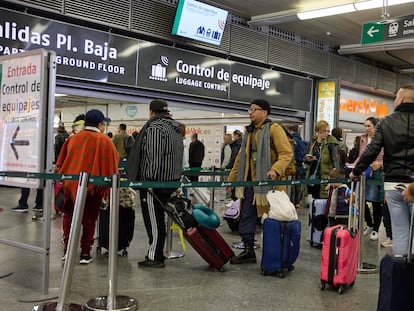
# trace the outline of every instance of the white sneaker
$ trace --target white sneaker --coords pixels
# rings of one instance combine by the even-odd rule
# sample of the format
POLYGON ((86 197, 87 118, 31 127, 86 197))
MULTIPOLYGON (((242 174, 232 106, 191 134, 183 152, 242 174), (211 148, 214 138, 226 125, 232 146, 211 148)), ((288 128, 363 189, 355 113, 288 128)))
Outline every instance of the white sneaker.
POLYGON ((373 231, 373 227, 366 227, 363 232, 364 237, 365 236, 372 233, 373 231))
POLYGON ((370 236, 370 240, 374 241, 378 240, 378 232, 374 231, 373 230, 370 236))
POLYGON ((383 242, 380 243, 381 247, 387 247, 385 248, 389 247, 393 247, 393 241, 389 238, 387 238, 387 240, 383 242))

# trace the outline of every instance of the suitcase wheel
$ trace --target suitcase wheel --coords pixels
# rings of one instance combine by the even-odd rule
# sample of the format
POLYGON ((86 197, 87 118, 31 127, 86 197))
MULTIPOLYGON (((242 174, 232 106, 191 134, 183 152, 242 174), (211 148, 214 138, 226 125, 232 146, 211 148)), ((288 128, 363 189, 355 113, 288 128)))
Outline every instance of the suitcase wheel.
POLYGON ((321 280, 320 289, 322 292, 326 287, 326 282, 322 281, 321 280))
POLYGON ((100 254, 101 254, 101 248, 99 245, 97 248, 97 253, 100 254))
POLYGON ((125 257, 128 256, 128 251, 125 249, 123 249, 121 254, 123 254, 121 255, 125 257))
POLYGON ((349 286, 352 287, 355 285, 355 281, 352 282, 352 284, 351 282, 349 286))
POLYGON ((341 296, 344 292, 344 286, 342 285, 340 285, 338 289, 338 292, 341 296))
POLYGON ((291 266, 286 269, 289 271, 293 271, 295 267, 294 266, 294 265, 291 266))

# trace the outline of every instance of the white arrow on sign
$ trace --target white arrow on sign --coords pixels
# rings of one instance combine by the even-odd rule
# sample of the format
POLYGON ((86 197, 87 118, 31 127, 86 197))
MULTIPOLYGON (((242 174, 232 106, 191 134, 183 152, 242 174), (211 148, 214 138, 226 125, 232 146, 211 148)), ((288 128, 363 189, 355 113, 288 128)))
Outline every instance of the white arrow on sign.
POLYGON ((370 26, 372 27, 367 31, 367 34, 372 38, 374 33, 376 33, 380 31, 379 29, 374 29, 374 25, 370 26))

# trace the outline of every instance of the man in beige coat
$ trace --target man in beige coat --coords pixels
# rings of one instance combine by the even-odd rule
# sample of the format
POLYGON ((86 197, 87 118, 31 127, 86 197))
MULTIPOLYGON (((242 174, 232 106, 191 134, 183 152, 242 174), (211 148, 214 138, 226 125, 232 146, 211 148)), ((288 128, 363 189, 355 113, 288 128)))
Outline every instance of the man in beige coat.
MULTIPOLYGON (((270 105, 266 100, 256 99, 251 102, 249 112, 251 124, 246 127, 247 132, 243 139, 242 145, 233 167, 229 175, 229 181, 252 181, 275 180, 283 179, 287 168, 291 162, 293 157, 293 150, 285 131, 281 126, 271 121, 268 117, 270 113, 270 105)), ((242 198, 239 228, 239 233, 244 244, 244 250, 239 255, 232 257, 230 264, 256 263, 256 257, 254 249, 254 239, 257 222, 257 217, 268 211, 268 203, 266 197, 267 191, 272 190, 271 186, 256 186, 254 187, 240 187, 236 188, 236 197, 242 198)), ((277 190, 285 190, 284 186, 277 186, 277 190)))

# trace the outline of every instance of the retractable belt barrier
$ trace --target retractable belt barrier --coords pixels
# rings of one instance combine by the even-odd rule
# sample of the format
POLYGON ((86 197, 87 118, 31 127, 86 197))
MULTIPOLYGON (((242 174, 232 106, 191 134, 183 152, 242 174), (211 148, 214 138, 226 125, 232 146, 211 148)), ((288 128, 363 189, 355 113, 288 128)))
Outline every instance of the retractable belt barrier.
MULTIPOLYGON (((130 187, 134 189, 151 188, 156 188, 207 187, 243 187, 262 186, 293 185, 309 185, 335 183, 347 183, 351 181, 351 179, 329 179, 311 180, 303 179, 297 180, 293 179, 289 180, 279 180, 249 181, 237 181, 233 182, 227 181, 190 182, 172 181, 136 181, 122 180, 121 178, 120 187, 130 187)), ((46 173, 36 173, 0 171, 0 177, 13 177, 41 179, 63 180, 61 181, 70 180, 76 181, 79 179, 79 175, 46 173)), ((111 186, 112 180, 112 176, 95 176, 91 175, 89 179, 89 183, 102 186, 111 186)), ((227 176, 228 170, 215 171, 207 169, 192 169, 194 172, 197 171, 199 176, 200 175, 210 176, 219 175, 227 176)), ((367 184, 371 184, 382 185, 384 181, 371 179, 367 179, 367 184)))

